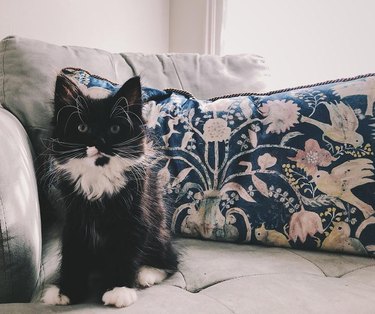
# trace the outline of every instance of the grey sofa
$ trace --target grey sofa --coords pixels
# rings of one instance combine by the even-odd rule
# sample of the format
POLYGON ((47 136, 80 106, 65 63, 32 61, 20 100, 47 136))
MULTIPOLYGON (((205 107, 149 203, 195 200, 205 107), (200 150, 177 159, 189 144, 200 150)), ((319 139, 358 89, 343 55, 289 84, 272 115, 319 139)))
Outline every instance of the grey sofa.
POLYGON ((364 313, 375 313, 375 259, 330 253, 300 251, 282 248, 266 247, 177 238, 175 242, 181 253, 181 264, 177 273, 159 285, 140 291, 138 301, 128 308, 118 309, 106 307, 89 299, 83 304, 68 306, 47 306, 38 302, 42 289, 54 276, 58 267, 58 243, 51 234, 42 233, 42 229, 35 172, 39 156, 43 151, 43 139, 49 135, 49 125, 52 112, 51 102, 56 75, 63 67, 78 67, 119 83, 136 74, 140 74, 144 85, 161 89, 174 88, 187 90, 199 98, 208 98, 225 94, 249 91, 256 92, 265 90, 268 72, 263 59, 253 55, 244 55, 221 57, 178 54, 147 55, 130 53, 114 54, 98 50, 79 47, 63 47, 28 39, 8 37, 0 43, 0 158, 0 303, 0 313, 51 313, 56 312, 83 313, 102 313, 106 312, 129 313, 364 313))

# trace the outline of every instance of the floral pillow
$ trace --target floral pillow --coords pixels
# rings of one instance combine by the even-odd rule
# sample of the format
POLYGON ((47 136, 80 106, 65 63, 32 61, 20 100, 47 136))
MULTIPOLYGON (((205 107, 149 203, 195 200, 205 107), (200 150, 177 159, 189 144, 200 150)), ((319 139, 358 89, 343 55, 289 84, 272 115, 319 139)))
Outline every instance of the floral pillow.
POLYGON ((165 163, 159 174, 166 187, 166 193, 175 203, 171 228, 178 234, 206 239, 254 243, 287 247, 336 251, 363 255, 375 254, 375 228, 374 131, 373 104, 375 100, 375 76, 369 75, 361 77, 307 87, 263 94, 251 94, 207 100, 199 100, 176 93, 172 93, 162 101, 149 101, 154 118, 149 126, 157 135, 161 149, 165 152, 165 163))
MULTIPOLYGON (((152 139, 162 152, 159 176, 165 187, 165 194, 173 204, 171 211, 173 231, 184 236, 215 240, 251 243, 306 249, 320 249, 364 255, 375 255, 375 189, 374 170, 375 120, 373 116, 373 106, 375 99, 375 75, 365 76, 264 94, 245 94, 208 100, 197 100, 187 93, 178 91, 163 91, 147 88, 142 89, 146 104, 144 112, 152 139)), ((78 69, 70 69, 70 75, 87 88, 100 94, 98 87, 110 93, 118 89, 116 84, 78 69)))

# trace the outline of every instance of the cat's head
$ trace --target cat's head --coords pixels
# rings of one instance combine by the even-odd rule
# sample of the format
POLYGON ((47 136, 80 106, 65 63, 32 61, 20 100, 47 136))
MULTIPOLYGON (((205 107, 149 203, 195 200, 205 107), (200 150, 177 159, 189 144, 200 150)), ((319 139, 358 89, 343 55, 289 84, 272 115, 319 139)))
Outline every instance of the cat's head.
POLYGON ((94 99, 84 94, 74 82, 64 75, 58 75, 56 83, 55 96, 54 100, 55 110, 53 121, 54 130, 52 138, 52 153, 59 164, 64 164, 73 159, 79 159, 86 164, 95 167, 104 167, 110 163, 112 159, 126 161, 129 165, 144 155, 144 121, 142 117, 142 102, 140 78, 134 77, 130 79, 113 95, 103 99, 94 99))

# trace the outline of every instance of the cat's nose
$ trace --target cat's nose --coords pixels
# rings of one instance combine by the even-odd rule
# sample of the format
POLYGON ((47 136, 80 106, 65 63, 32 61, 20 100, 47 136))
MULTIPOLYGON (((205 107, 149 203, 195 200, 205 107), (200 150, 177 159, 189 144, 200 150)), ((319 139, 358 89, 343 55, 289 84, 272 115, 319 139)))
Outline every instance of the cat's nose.
POLYGON ((105 145, 106 143, 106 141, 104 137, 98 137, 96 141, 96 144, 100 146, 105 145))

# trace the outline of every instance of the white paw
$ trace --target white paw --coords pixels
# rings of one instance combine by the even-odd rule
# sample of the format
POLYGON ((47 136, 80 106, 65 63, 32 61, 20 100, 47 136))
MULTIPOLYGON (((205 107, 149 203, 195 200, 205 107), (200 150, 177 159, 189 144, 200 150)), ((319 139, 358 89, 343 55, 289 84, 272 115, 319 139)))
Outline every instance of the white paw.
POLYGON ((60 289, 56 286, 52 285, 44 291, 41 301, 46 304, 53 305, 67 305, 70 303, 70 299, 66 296, 60 293, 60 289))
POLYGON ((138 284, 142 287, 149 287, 155 284, 157 284, 164 280, 167 276, 167 273, 163 270, 148 266, 142 266, 139 271, 138 274, 137 280, 138 284))
POLYGON ((116 308, 126 307, 134 303, 137 299, 136 289, 133 289, 125 287, 115 287, 115 288, 103 294, 102 301, 103 301, 105 305, 112 305, 118 307, 116 308))

